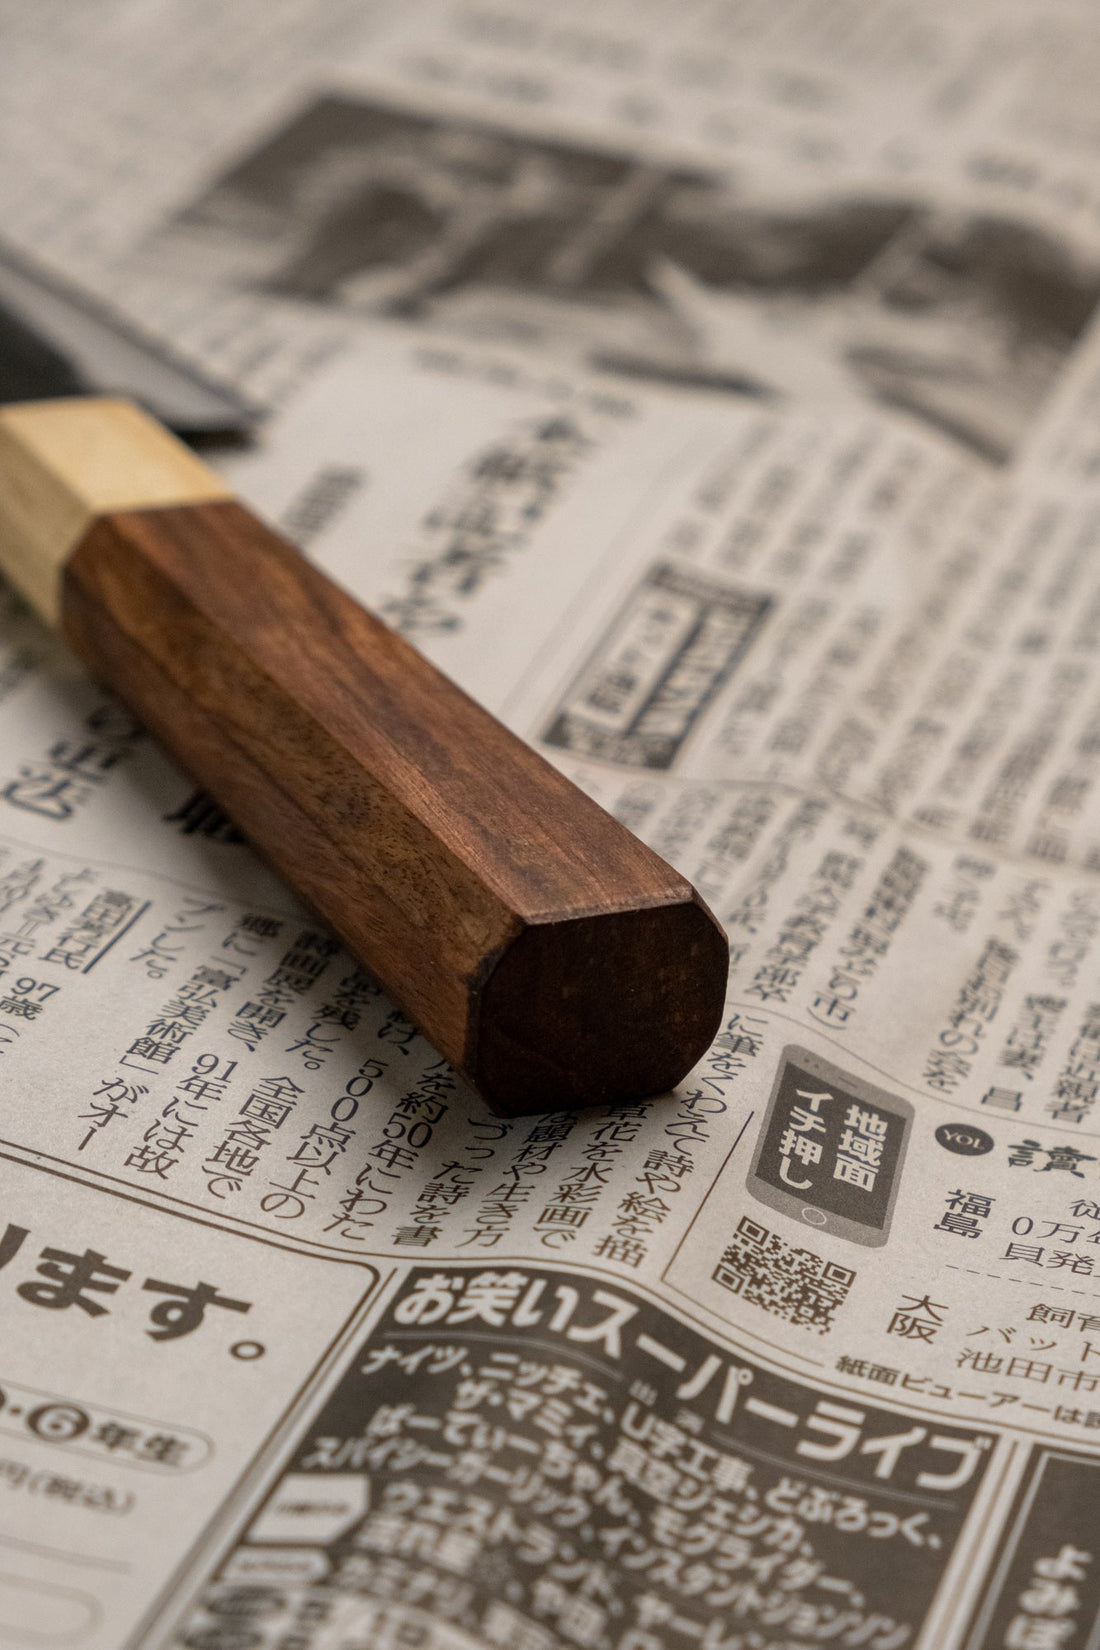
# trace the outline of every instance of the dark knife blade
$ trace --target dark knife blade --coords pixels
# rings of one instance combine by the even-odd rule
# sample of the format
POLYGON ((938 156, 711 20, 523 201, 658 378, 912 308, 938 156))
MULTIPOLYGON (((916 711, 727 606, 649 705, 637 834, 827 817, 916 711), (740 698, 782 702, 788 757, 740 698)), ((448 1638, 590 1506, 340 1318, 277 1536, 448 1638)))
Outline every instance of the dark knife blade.
POLYGON ((84 393, 119 395, 135 401, 182 437, 241 437, 252 431, 260 415, 241 398, 174 359, 93 298, 54 277, 8 247, 0 245, 0 402, 48 399, 84 393))

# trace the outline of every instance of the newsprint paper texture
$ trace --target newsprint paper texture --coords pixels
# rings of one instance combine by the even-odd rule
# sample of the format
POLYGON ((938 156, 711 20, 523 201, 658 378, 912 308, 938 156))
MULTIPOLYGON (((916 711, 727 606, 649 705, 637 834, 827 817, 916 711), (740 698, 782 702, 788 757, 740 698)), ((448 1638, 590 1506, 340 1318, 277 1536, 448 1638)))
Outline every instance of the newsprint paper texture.
POLYGON ((1096 1650, 1100 1642, 1100 283, 1100 14, 1085 0, 602 0, 238 0, 0 0, 0 196, 6 247, 268 412, 257 443, 215 458, 246 499, 696 882, 728 930, 732 970, 723 1031, 676 1092, 611 1110, 496 1120, 241 840, 231 824, 8 594, 0 606, 0 1311, 0 1645, 58 1650, 1096 1650))

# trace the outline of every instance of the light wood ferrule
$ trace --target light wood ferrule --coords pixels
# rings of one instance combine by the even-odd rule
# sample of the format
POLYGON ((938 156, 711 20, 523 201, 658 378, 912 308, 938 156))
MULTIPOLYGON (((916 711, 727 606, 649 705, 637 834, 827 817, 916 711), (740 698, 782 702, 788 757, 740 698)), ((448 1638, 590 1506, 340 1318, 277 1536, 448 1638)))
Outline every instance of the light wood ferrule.
POLYGON ((228 486, 179 441, 130 402, 114 399, 90 397, 13 404, 0 409, 0 567, 43 619, 56 627, 60 620, 62 569, 69 555, 97 517, 123 510, 231 499, 228 486))

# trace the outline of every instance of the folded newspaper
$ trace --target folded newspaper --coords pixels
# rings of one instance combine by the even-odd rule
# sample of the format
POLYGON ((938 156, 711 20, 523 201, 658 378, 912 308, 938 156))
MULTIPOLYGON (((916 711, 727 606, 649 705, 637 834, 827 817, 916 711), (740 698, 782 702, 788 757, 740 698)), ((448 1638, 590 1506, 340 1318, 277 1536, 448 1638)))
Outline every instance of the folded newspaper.
POLYGON ((6 596, 0 645, 0 1081, 4 1164, 0 1248, 0 1645, 120 1650, 1095 1650, 1100 1643, 1100 552, 1100 13, 1089 3, 742 0, 261 0, 4 0, 0 7, 0 198, 8 245, 270 417, 258 443, 219 460, 244 497, 696 882, 728 929, 733 969, 723 1032, 676 1092, 611 1110, 497 1120, 241 841, 231 824, 6 596))

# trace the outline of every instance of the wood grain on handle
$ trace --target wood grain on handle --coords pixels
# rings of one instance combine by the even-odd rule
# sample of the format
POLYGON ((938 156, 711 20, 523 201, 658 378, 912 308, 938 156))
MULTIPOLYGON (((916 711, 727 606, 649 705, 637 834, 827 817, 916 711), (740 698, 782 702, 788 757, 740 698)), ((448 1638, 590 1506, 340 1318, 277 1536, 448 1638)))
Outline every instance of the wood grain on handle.
POLYGON ((214 796, 279 872, 313 904, 445 1055, 463 1070, 495 1109, 510 1114, 595 1104, 661 1092, 679 1080, 703 1053, 721 1018, 727 963, 724 935, 689 883, 238 503, 214 494, 206 502, 156 500, 156 508, 97 509, 62 561, 60 610, 63 633, 94 676, 114 691, 214 796))

